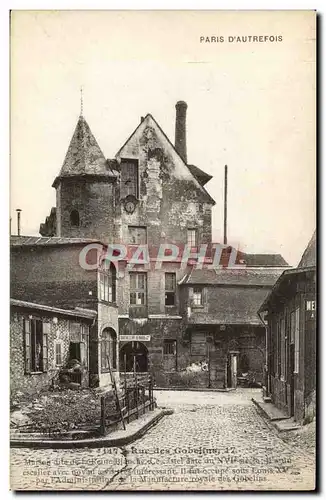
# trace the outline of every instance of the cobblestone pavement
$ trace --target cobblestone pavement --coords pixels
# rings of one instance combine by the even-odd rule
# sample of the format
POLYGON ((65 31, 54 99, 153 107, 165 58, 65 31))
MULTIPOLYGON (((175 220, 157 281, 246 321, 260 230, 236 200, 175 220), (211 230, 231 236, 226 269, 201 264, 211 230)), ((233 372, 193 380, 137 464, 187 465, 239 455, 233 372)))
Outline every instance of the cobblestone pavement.
POLYGON ((259 396, 260 390, 239 389, 228 393, 169 391, 158 391, 156 395, 159 406, 172 407, 175 411, 173 415, 165 417, 140 439, 123 448, 80 449, 76 450, 47 450, 13 449, 11 453, 11 484, 13 489, 80 490, 178 490, 182 489, 199 490, 237 490, 241 489, 258 490, 310 490, 314 489, 314 460, 312 455, 303 454, 297 448, 285 443, 260 415, 250 398, 259 396))

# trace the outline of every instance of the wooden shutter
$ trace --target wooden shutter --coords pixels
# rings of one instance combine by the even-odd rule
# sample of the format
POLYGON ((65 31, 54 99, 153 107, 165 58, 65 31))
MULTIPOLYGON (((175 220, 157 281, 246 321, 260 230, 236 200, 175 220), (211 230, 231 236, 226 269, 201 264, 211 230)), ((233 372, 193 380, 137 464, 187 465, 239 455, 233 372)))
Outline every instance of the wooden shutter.
POLYGON ((43 372, 49 371, 48 370, 48 337, 50 333, 50 323, 45 323, 44 321, 43 326, 43 358, 42 356, 43 364, 43 372))
POLYGON ((30 373, 31 371, 31 323, 29 319, 25 319, 24 322, 24 348, 25 368, 25 373, 30 373))
POLYGON ((88 351, 89 327, 88 325, 82 324, 82 335, 81 354, 81 362, 84 364, 85 368, 88 368, 88 351))

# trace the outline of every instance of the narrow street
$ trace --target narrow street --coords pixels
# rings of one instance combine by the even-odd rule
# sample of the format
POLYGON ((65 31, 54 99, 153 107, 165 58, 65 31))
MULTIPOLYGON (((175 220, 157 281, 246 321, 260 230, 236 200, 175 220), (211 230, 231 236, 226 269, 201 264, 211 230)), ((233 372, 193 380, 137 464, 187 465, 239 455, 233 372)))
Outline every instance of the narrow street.
POLYGON ((238 389, 237 391, 226 393, 208 392, 160 391, 155 394, 159 406, 173 408, 175 414, 165 417, 140 439, 123 448, 82 449, 74 450, 47 450, 13 449, 11 453, 11 465, 12 489, 39 489, 146 490, 210 489, 217 490, 257 489, 308 490, 314 489, 314 457, 298 448, 285 443, 259 414, 251 399, 261 393, 259 389, 238 389))

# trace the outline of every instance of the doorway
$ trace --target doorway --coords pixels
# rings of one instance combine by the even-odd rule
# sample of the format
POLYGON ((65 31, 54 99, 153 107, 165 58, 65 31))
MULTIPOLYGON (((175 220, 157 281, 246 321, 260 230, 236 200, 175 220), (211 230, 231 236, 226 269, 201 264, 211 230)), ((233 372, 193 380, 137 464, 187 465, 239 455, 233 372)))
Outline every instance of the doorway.
POLYGON ((127 343, 121 347, 120 352, 120 372, 123 373, 124 371, 129 372, 134 372, 132 371, 141 372, 148 372, 148 351, 146 347, 142 342, 133 341, 127 343))

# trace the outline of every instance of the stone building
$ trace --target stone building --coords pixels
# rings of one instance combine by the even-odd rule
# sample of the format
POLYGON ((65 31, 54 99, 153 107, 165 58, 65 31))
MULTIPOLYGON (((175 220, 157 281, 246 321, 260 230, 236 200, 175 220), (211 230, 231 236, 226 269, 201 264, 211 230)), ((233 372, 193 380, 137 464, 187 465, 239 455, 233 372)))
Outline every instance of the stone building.
MULTIPOLYGON (((118 312, 116 302, 116 274, 114 265, 101 261, 98 267, 98 251, 88 252, 85 266, 82 259, 83 251, 87 245, 103 245, 97 240, 72 238, 11 236, 11 295, 14 299, 72 311, 72 315, 77 314, 76 311, 91 310, 94 314, 89 333, 88 365, 89 369, 89 384, 93 386, 109 384, 111 380, 109 372, 108 357, 111 361, 111 369, 118 374, 118 312)), ((75 357, 80 359, 82 351, 78 350, 75 357)), ((66 311, 67 317, 70 311, 66 311)))
POLYGON ((88 361, 89 345, 89 332, 96 317, 96 311, 87 309, 70 310, 24 301, 11 299, 10 304, 10 387, 12 392, 32 392, 43 388, 47 388, 54 382, 59 383, 59 371, 71 361, 77 359, 80 363, 76 371, 69 373, 67 380, 86 386, 89 384, 89 365, 88 361))
MULTIPOLYGON (((137 126, 112 160, 106 160, 84 117, 80 116, 60 172, 52 185, 56 190, 56 206, 40 228, 41 235, 61 238, 87 238, 96 239, 107 244, 120 244, 118 270, 117 304, 119 319, 119 346, 120 370, 152 371, 159 385, 171 383, 165 373, 183 370, 192 360, 191 348, 185 342, 185 332, 189 330, 188 319, 185 313, 185 290, 190 290, 186 278, 190 276, 195 264, 204 257, 205 264, 212 265, 215 253, 212 243, 212 209, 215 203, 204 186, 212 177, 196 166, 187 162, 186 121, 187 104, 181 101, 176 104, 175 146, 172 144, 155 119, 149 114, 141 118, 137 126), (144 251, 142 264, 134 258, 144 251)), ((276 268, 287 265, 282 256, 267 256, 276 268)), ((272 266, 261 255, 260 266, 272 266)), ((248 265, 238 252, 235 262, 243 261, 248 265)), ((252 325, 249 320, 244 326, 259 327, 256 323, 252 325)), ((273 285, 271 277, 269 286, 273 285)))
POLYGON ((203 383, 212 387, 236 387, 238 382, 245 384, 263 384, 263 370, 265 363, 265 328, 257 313, 259 306, 283 271, 284 267, 268 267, 268 256, 265 256, 265 267, 255 266, 234 268, 227 267, 213 270, 193 270, 180 285, 183 301, 184 328, 181 340, 184 348, 179 354, 179 367, 187 366, 191 362, 201 362, 209 360, 207 369, 209 373, 203 377, 203 383))
POLYGON ((297 421, 308 421, 312 419, 316 410, 316 318, 317 311, 316 294, 316 233, 314 233, 297 268, 284 271, 275 284, 273 288, 260 307, 259 311, 267 321, 267 349, 268 371, 267 394, 275 405, 297 421))

